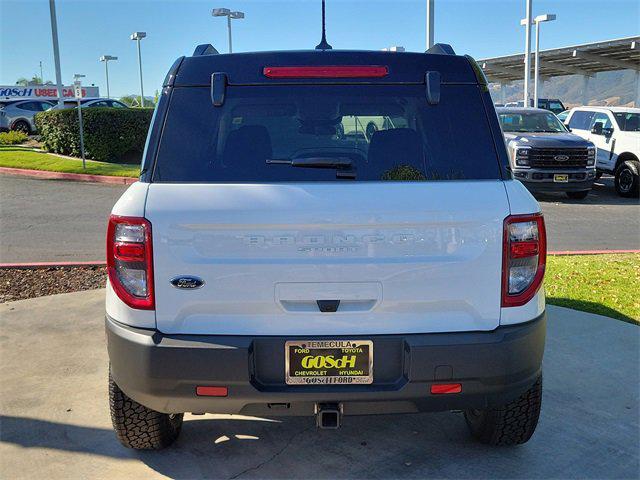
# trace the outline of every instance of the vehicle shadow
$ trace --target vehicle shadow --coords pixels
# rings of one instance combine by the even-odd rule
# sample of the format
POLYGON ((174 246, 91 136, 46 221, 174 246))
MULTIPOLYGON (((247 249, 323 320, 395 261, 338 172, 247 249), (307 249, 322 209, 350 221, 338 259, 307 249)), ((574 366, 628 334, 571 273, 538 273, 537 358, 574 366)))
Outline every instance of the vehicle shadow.
POLYGON ((614 186, 614 177, 605 175, 595 182, 592 189, 587 197, 583 199, 571 199, 563 192, 538 192, 534 193, 535 198, 541 202, 548 202, 568 204, 603 205, 637 205, 640 201, 636 198, 630 198, 620 197, 617 193, 614 186))
POLYGON ((609 317, 629 323, 634 324, 638 324, 640 319, 635 319, 615 309, 599 303, 583 300, 560 297, 555 297, 547 294, 546 301, 549 304, 572 309, 603 316, 609 317))
MULTIPOLYGON (((0 416, 1 441, 27 448, 41 448, 86 454, 86 463, 95 455, 118 460, 137 459, 159 474, 173 478, 423 478, 546 478, 556 476, 560 470, 563 478, 598 478, 612 473, 609 466, 603 465, 604 469, 591 470, 572 460, 576 447, 561 430, 550 428, 551 418, 526 446, 507 448, 488 447, 471 440, 461 414, 440 413, 436 414, 412 414, 400 416, 348 417, 340 430, 317 430, 311 417, 291 417, 281 422, 254 417, 226 416, 189 417, 185 422, 181 436, 173 446, 162 451, 132 451, 120 446, 111 429, 95 428, 22 417, 0 416), (553 445, 553 462, 549 461, 549 445, 553 445)), ((140 470, 131 465, 131 477, 140 478, 140 470)))

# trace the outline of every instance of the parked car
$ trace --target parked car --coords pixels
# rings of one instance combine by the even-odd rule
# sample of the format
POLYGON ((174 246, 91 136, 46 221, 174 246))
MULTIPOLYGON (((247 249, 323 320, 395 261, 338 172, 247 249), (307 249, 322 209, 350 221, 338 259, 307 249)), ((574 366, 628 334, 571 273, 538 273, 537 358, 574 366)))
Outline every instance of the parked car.
MULTIPOLYGON (((184 412, 241 413, 251 415, 315 415, 319 428, 338 428, 346 415, 452 410, 463 411, 472 436, 493 446, 526 443, 536 428, 541 405, 545 315, 543 281, 546 253, 545 224, 538 204, 522 184, 512 179, 503 138, 483 72, 469 56, 327 50, 200 55, 178 59, 167 75, 151 126, 140 181, 133 184, 113 207, 107 234, 106 330, 110 363, 109 392, 112 423, 122 445, 137 449, 156 449, 170 445, 180 433, 184 412), (369 140, 340 134, 347 117, 397 118, 378 127, 369 140)), ((212 52, 214 48, 199 46, 195 52, 212 52)))
POLYGON ((608 173, 615 176, 615 187, 618 194, 624 197, 638 197, 640 191, 639 182, 640 162, 640 108, 620 107, 579 107, 571 109, 566 121, 572 132, 595 144, 597 151, 597 161, 596 166, 599 174, 608 173))
MULTIPOLYGON (((106 108, 130 108, 125 104, 117 100, 109 99, 98 98, 96 99, 81 99, 80 104, 81 108, 91 108, 95 107, 106 108)), ((68 109, 77 107, 77 99, 72 101, 65 101, 62 107, 56 104, 53 108, 56 109, 68 109)))
POLYGON ((0 131, 17 130, 30 134, 36 132, 36 127, 34 121, 34 117, 36 113, 50 109, 54 103, 48 101, 34 100, 20 100, 0 101, 0 131))
POLYGON ((567 109, 559 99, 552 99, 538 98, 538 108, 544 109, 552 112, 555 114, 559 114, 567 109))
POLYGON ((553 113, 542 109, 526 108, 509 108, 505 107, 496 109, 505 138, 514 177, 522 182, 530 191, 564 191, 569 198, 578 199, 586 198, 596 177, 595 164, 596 149, 593 143, 569 132, 553 113))
MULTIPOLYGON (((558 114, 566 110, 562 102, 558 99, 551 99, 539 98, 537 108, 543 109, 551 111, 555 114, 558 114)), ((522 108, 524 105, 524 101, 519 101, 515 102, 510 102, 505 104, 504 107, 518 107, 522 108)), ((535 100, 531 99, 529 101, 530 106, 533 107, 534 101, 535 100)))

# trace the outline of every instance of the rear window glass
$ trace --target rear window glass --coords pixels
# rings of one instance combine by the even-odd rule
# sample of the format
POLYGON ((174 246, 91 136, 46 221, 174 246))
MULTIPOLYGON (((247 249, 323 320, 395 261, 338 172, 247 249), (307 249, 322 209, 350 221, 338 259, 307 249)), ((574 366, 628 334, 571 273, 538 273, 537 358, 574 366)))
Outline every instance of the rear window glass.
POLYGON ((440 104, 433 106, 427 104, 424 86, 303 85, 285 86, 228 87, 223 107, 212 106, 209 87, 179 87, 173 91, 152 178, 157 182, 225 182, 258 183, 321 181, 345 181, 495 179, 500 178, 498 160, 478 87, 473 85, 443 85, 440 104))

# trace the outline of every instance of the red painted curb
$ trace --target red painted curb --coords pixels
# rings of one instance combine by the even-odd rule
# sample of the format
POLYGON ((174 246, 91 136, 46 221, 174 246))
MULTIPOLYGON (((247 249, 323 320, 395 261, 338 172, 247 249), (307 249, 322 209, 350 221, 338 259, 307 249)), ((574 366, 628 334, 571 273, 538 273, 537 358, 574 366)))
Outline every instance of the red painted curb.
POLYGON ((610 254, 633 253, 640 253, 640 250, 635 250, 591 250, 569 251, 558 251, 548 252, 548 255, 554 255, 558 256, 567 255, 589 255, 610 254))
POLYGON ((100 175, 67 173, 15 168, 4 167, 0 167, 0 174, 4 174, 18 176, 22 176, 34 178, 63 180, 85 182, 101 183, 114 184, 129 185, 137 181, 137 178, 100 175))
POLYGON ((106 261, 88 261, 84 262, 80 261, 81 262, 44 262, 22 263, 0 263, 0 269, 31 269, 55 267, 71 267, 94 266, 106 266, 106 261))

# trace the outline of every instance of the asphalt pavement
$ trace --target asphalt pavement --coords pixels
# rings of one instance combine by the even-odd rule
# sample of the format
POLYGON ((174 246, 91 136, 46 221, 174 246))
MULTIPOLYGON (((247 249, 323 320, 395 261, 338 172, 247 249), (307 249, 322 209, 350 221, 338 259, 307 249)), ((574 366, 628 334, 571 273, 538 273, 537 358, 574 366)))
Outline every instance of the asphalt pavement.
MULTIPOLYGON (((127 187, 117 185, 82 183, 0 176, 0 262, 89 261, 101 261, 105 259, 104 242, 107 217, 113 205, 127 187)), ((587 250, 640 249, 640 209, 637 199, 618 198, 613 188, 611 176, 598 182, 586 200, 570 200, 563 194, 544 194, 536 195, 542 206, 547 224, 549 250, 587 250)))
POLYGON ((186 415, 182 433, 175 445, 161 452, 137 452, 123 448, 116 440, 110 422, 107 395, 107 359, 103 324, 104 289, 0 304, 0 477, 13 479, 136 478, 421 478, 535 478, 546 479, 637 478, 640 470, 639 331, 637 326, 607 318, 552 306, 548 307, 548 332, 544 363, 544 390, 541 417, 535 436, 525 446, 496 448, 483 445, 471 440, 462 415, 453 413, 415 414, 394 416, 346 417, 341 430, 316 430, 313 417, 269 419, 236 415, 186 415))
POLYGON ((104 261, 105 257, 105 241, 107 221, 112 207, 128 186, 119 185, 35 179, 0 175, 0 263, 28 262, 104 261))

